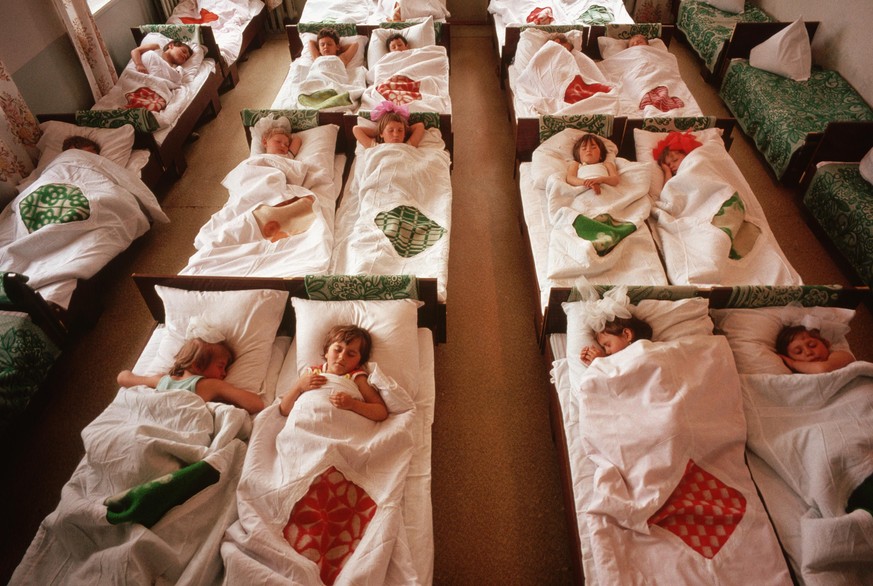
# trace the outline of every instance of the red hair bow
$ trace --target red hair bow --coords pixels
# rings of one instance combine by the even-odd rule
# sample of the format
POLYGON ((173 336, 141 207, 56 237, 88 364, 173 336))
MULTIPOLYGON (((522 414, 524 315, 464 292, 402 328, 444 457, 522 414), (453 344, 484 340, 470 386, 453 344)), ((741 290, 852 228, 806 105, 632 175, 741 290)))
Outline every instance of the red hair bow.
POLYGON ((688 154, 702 144, 693 136, 690 130, 685 132, 672 131, 663 139, 659 142, 653 150, 653 155, 656 161, 659 160, 665 148, 669 148, 672 151, 680 151, 688 154))

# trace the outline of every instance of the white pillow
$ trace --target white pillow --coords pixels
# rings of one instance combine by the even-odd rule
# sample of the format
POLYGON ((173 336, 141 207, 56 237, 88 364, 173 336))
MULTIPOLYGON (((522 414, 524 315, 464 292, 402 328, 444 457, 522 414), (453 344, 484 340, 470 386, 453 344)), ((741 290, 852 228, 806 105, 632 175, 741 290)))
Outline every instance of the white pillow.
MULTIPOLYGON (((648 323, 653 329, 652 341, 671 341, 693 335, 711 335, 713 331, 713 322, 709 315, 708 300, 701 298, 691 298, 674 301, 652 300, 643 300, 637 305, 631 305, 630 310, 632 315, 648 323)), ((583 346, 596 344, 594 332, 584 323, 584 304, 580 302, 563 303, 563 308, 567 316, 567 355, 571 381, 574 387, 586 369, 579 357, 583 346)))
MULTIPOLYGON (((607 59, 628 48, 628 40, 624 39, 617 39, 600 35, 598 38, 598 47, 602 58, 607 59)), ((659 50, 669 52, 669 50, 664 42, 659 38, 649 39, 649 46, 659 50)))
MULTIPOLYGON (((347 70, 364 67, 367 47, 367 37, 362 35, 347 37, 340 37, 340 45, 345 46, 354 43, 358 43, 358 48, 355 54, 346 66, 347 70)), ((301 57, 299 59, 300 63, 311 64, 313 61, 309 48, 309 41, 315 42, 317 38, 317 33, 311 33, 307 32, 300 34, 302 45, 301 57)))
POLYGON ((706 0, 707 3, 714 7, 726 12, 735 13, 740 13, 744 11, 744 4, 745 0, 706 0))
POLYGON ((419 48, 434 45, 436 41, 433 19, 429 17, 420 23, 403 29, 393 29, 377 28, 372 31, 368 46, 367 61, 368 67, 372 69, 384 55, 388 53, 385 43, 388 38, 395 34, 402 34, 407 41, 410 48, 419 48))
MULTIPOLYGON (((582 130, 568 128, 557 133, 542 143, 532 154, 532 178, 536 187, 541 189, 545 189, 547 179, 556 172, 566 176, 568 165, 574 160, 572 150, 575 143, 582 135, 590 133, 582 130)), ((605 145, 607 152, 606 160, 614 163, 618 152, 617 146, 610 140, 598 135, 605 145)))
POLYGON ((70 137, 78 135, 95 141, 100 147, 100 155, 123 167, 127 166, 132 150, 134 142, 134 128, 129 123, 118 128, 94 128, 76 125, 58 121, 49 121, 39 124, 43 134, 37 144, 40 154, 40 160, 35 173, 40 172, 62 151, 63 141, 70 137))
POLYGON ((788 374, 792 372, 777 355, 775 349, 776 338, 783 327, 803 322, 808 327, 818 327, 823 336, 831 342, 831 350, 842 350, 849 351, 849 345, 845 338, 849 324, 855 313, 854 309, 815 307, 808 308, 787 306, 749 309, 714 309, 711 313, 716 326, 727 337, 734 355, 738 370, 741 374, 788 374))
MULTIPOLYGON (((183 74, 187 79, 195 75, 205 57, 205 49, 201 44, 194 42, 185 42, 191 48, 191 56, 181 67, 183 74)), ((162 51, 166 45, 171 39, 157 32, 152 32, 145 35, 139 46, 155 43, 160 46, 160 51, 162 51)))
POLYGON ((867 180, 869 183, 873 184, 873 149, 872 147, 862 159, 859 166, 859 170, 863 178, 867 180))
POLYGON ((287 305, 288 292, 271 290, 215 291, 189 291, 160 286, 155 289, 164 302, 166 333, 162 340, 155 358, 150 367, 150 373, 168 373, 174 362, 174 357, 185 341, 188 325, 192 317, 199 317, 207 323, 221 331, 234 354, 234 361, 229 368, 226 380, 231 384, 258 393, 264 393, 263 383, 266 376, 273 342, 287 305))
POLYGON ((381 0, 385 4, 390 4, 393 13, 393 7, 396 1, 400 6, 400 14, 401 20, 406 20, 418 18, 431 17, 438 19, 444 19, 450 15, 445 5, 444 0, 381 0))
POLYGON ((419 364, 417 334, 418 309, 422 303, 414 300, 355 301, 316 301, 292 297, 296 318, 296 348, 297 372, 301 373, 305 368, 324 363, 323 349, 327 334, 331 327, 338 325, 353 324, 368 330, 371 336, 373 345, 367 367, 370 372, 375 362, 387 375, 393 378, 414 398, 418 391, 419 364))
POLYGON ((749 64, 754 67, 798 81, 809 80, 812 64, 810 42, 807 31, 802 19, 799 19, 751 50, 749 58, 749 64))
MULTIPOLYGON (((522 31, 520 35, 514 59, 514 64, 518 71, 523 71, 527 66, 531 59, 544 44, 548 42, 549 38, 553 33, 538 29, 530 28, 522 31)), ((581 51, 584 34, 583 30, 572 30, 565 33, 563 33, 572 44, 575 51, 581 51)))
MULTIPOLYGON (((653 151, 659 142, 669 134, 668 132, 651 132, 634 128, 635 157, 637 161, 650 163, 651 167, 649 194, 653 197, 658 197, 664 187, 664 175, 653 155, 653 151)), ((702 144, 712 140, 722 141, 722 129, 715 128, 692 132, 693 136, 702 144)))
MULTIPOLYGON (((308 164, 317 169, 323 169, 327 172, 329 177, 333 177, 336 146, 339 127, 337 125, 329 124, 293 133, 301 138, 301 145, 297 155, 294 159, 308 164)), ((291 127, 290 121, 283 116, 276 118, 268 117, 259 119, 251 129, 251 137, 250 156, 265 154, 262 139, 263 134, 269 127, 280 126, 289 131, 291 127)))

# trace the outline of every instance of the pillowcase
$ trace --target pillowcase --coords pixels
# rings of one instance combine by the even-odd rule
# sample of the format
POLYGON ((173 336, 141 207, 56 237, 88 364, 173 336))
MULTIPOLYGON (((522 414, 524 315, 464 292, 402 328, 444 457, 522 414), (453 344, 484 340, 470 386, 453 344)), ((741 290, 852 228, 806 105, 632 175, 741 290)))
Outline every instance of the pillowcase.
POLYGON ((407 391, 413 399, 417 394, 419 363, 417 333, 418 309, 422 303, 411 299, 375 301, 316 301, 299 298, 291 298, 296 316, 296 350, 297 372, 301 373, 304 369, 324 362, 323 349, 329 329, 335 325, 354 324, 369 331, 373 344, 367 369, 372 372, 374 362, 407 391))
POLYGON ((419 18, 432 17, 436 19, 444 19, 451 15, 446 8, 444 0, 381 0, 381 4, 388 14, 393 14, 395 6, 399 4, 400 12, 400 20, 407 20, 419 18))
POLYGON ((744 4, 745 0, 705 0, 706 3, 725 12, 728 12, 736 14, 744 11, 744 4))
MULTIPOLYGON (((572 151, 575 143, 582 136, 589 133, 582 130, 567 128, 552 136, 541 144, 532 154, 532 178, 536 187, 545 190, 547 179, 556 172, 566 176, 568 165, 574 160, 572 151)), ((606 161, 615 162, 618 151, 617 146, 610 140, 598 135, 605 145, 607 152, 606 161)))
MULTIPOLYGON (((554 33, 548 32, 540 29, 530 28, 522 31, 518 43, 514 59, 514 63, 518 71, 523 71, 527 66, 531 59, 544 44, 549 41, 549 37, 554 33)), ((563 33, 573 45, 575 51, 581 51, 584 34, 582 30, 573 30, 563 33)))
POLYGON ((862 177, 870 183, 873 184, 873 148, 861 159, 859 166, 859 170, 862 177))
POLYGON ((367 61, 368 67, 372 69, 388 51, 385 45, 387 39, 395 34, 401 34, 405 37, 410 48, 419 48, 436 44, 435 30, 433 24, 433 19, 429 17, 420 23, 403 29, 397 29, 377 28, 372 31, 368 45, 367 61))
POLYGON ((228 371, 226 382, 259 394, 264 394, 263 385, 267 372, 273 342, 287 305, 288 292, 271 290, 215 291, 187 291, 157 285, 156 290, 164 304, 166 334, 162 340, 155 358, 150 367, 150 373, 167 373, 172 366, 176 354, 184 343, 191 318, 198 317, 224 334, 226 342, 234 354, 234 360, 228 371))
MULTIPOLYGON (((301 145, 295 160, 304 162, 317 169, 323 169, 327 172, 329 177, 333 177, 336 145, 339 126, 331 124, 316 127, 293 133, 301 138, 301 145)), ((280 126, 288 131, 292 128, 290 122, 286 117, 281 116, 277 118, 260 118, 251 129, 251 137, 250 156, 265 154, 262 139, 263 134, 269 127, 280 126)))
POLYGON ((40 154, 40 159, 34 177, 40 172, 56 157, 61 153, 64 140, 72 136, 81 136, 93 140, 100 145, 100 155, 123 167, 127 166, 132 150, 134 142, 134 129, 132 125, 127 124, 117 128, 108 129, 79 126, 59 121, 48 121, 40 124, 42 135, 37 144, 40 154))
MULTIPOLYGON (((708 300, 701 298, 690 298, 674 301, 652 300, 643 300, 637 305, 631 305, 630 310, 632 315, 648 323, 653 329, 652 341, 670 341, 693 335, 713 335, 713 322, 709 314, 708 300)), ((596 343, 594 333, 583 321, 585 306, 583 302, 571 302, 562 304, 567 317, 567 355, 571 382, 574 388, 587 368, 579 358, 581 351, 584 346, 596 343)))
MULTIPOLYGON (((355 54, 346 66, 346 70, 350 69, 364 67, 367 44, 367 37, 362 35, 347 37, 340 37, 340 45, 345 46, 354 43, 358 43, 358 48, 355 54)), ((317 38, 317 33, 300 33, 303 48, 299 60, 305 64, 311 64, 313 60, 309 50, 309 41, 315 42, 317 38)))
MULTIPOLYGON (((598 37, 598 47, 602 58, 607 59, 628 48, 628 40, 624 39, 619 39, 603 36, 598 37)), ((659 38, 649 39, 649 46, 659 50, 669 52, 669 50, 664 42, 659 38)))
MULTIPOLYGON (((191 55, 187 61, 181 66, 182 71, 186 81, 193 78, 205 58, 205 49, 201 44, 192 42, 185 43, 191 48, 191 55)), ((162 51, 166 45, 171 39, 165 35, 155 32, 145 34, 139 46, 155 43, 160 46, 160 51, 162 51)))
POLYGON ((711 313, 717 328, 728 338, 739 372, 743 374, 788 374, 792 372, 776 353, 775 346, 777 336, 785 326, 803 323, 808 327, 816 327, 820 329, 822 336, 830 341, 832 350, 841 350, 850 351, 845 336, 849 329, 849 323, 855 314, 854 310, 844 308, 784 306, 747 309, 714 309, 711 313))
POLYGON ((751 66, 798 81, 804 81, 809 79, 812 65, 810 40, 802 19, 798 20, 755 47, 751 49, 749 60, 751 66))
MULTIPOLYGON (((652 132, 634 128, 635 155, 637 162, 649 162, 651 166, 649 196, 657 198, 663 189, 664 183, 664 175, 653 155, 653 150, 661 140, 667 136, 668 132, 652 132)), ((722 129, 715 128, 692 132, 693 136, 701 143, 714 140, 722 141, 722 129)))

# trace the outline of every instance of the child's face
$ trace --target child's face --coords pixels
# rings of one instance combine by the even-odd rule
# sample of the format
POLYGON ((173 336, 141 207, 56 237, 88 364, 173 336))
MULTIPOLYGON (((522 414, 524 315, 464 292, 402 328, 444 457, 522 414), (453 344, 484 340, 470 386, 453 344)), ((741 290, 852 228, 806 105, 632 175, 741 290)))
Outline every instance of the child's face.
POLYGON ((318 40, 318 44, 319 54, 323 56, 334 56, 338 54, 339 48, 337 44, 332 37, 323 37, 318 40))
POLYGON ((625 328, 622 333, 618 335, 605 332, 601 332, 597 333, 596 338, 597 343, 602 347, 607 355, 611 355, 628 347, 632 340, 632 336, 629 329, 625 328))
POLYGON ((664 164, 666 164, 675 175, 682 161, 686 157, 686 153, 681 151, 669 150, 665 156, 664 160, 664 164))
POLYGON ((387 123, 381 135, 381 137, 384 143, 395 143, 397 144, 405 142, 405 128, 403 122, 392 121, 387 123))
POLYGON ((579 146, 578 154, 580 161, 587 164, 591 164, 601 162, 601 158, 602 154, 600 149, 596 142, 592 140, 589 140, 579 146))
POLYGON ((338 375, 343 375, 348 373, 355 369, 360 365, 361 359, 361 338, 356 338, 347 343, 340 341, 336 341, 331 343, 326 354, 327 368, 328 372, 338 375))
POLYGON ((812 362, 825 361, 829 357, 830 351, 826 343, 807 332, 798 332, 787 346, 787 353, 788 357, 796 361, 805 362, 812 362))
POLYGON ((231 358, 224 347, 220 345, 214 345, 214 349, 212 359, 207 367, 199 374, 206 378, 211 378, 223 380, 226 376, 226 370, 231 358))
POLYGON ((645 36, 638 34, 631 37, 628 42, 628 47, 631 47, 643 45, 648 45, 648 41, 645 36))
POLYGON ((291 141, 290 136, 282 132, 275 132, 262 142, 266 153, 271 154, 284 155, 288 154, 291 141))
POLYGON ((185 46, 179 45, 175 45, 170 47, 164 52, 166 61, 174 65, 183 65, 190 57, 190 50, 185 46))
POLYGON ((402 38, 397 38, 390 41, 388 47, 390 52, 398 52, 408 50, 409 48, 408 44, 402 38))

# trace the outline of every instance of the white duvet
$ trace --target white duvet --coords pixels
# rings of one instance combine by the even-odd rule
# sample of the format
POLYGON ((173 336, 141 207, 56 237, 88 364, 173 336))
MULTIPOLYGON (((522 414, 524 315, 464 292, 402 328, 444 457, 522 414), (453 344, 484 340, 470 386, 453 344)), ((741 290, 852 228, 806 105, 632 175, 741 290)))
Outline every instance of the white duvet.
POLYGON ((413 439, 415 408, 407 393, 375 367, 369 382, 393 398, 385 402, 394 406, 387 420, 377 423, 352 412, 334 407, 328 399, 332 390, 342 390, 350 394, 358 392, 353 382, 329 374, 326 387, 302 393, 286 418, 281 416, 275 404, 258 416, 238 488, 239 521, 230 527, 221 549, 226 568, 226 584, 257 584, 274 583, 321 584, 318 566, 283 539, 283 530, 295 505, 307 492, 315 479, 332 466, 366 492, 376 502, 377 510, 352 554, 345 562, 335 584, 411 584, 417 581, 414 561, 411 557, 402 508, 405 483, 415 445, 413 439))
POLYGON ((229 191, 228 201, 201 229, 195 239, 194 245, 197 250, 180 273, 194 275, 250 276, 265 277, 290 277, 324 273, 328 269, 333 242, 333 225, 335 201, 330 195, 332 181, 323 170, 314 169, 305 163, 277 155, 266 154, 251 157, 243 161, 226 176, 222 183, 229 191), (311 223, 303 232, 273 241, 264 237, 254 211, 263 206, 273 206, 296 198, 312 198, 315 202, 312 206, 311 223))
POLYGON ((399 101, 405 105, 412 111, 425 111, 445 113, 451 113, 451 99, 449 93, 449 62, 445 47, 434 45, 404 51, 387 53, 373 66, 368 74, 371 83, 364 92, 361 99, 361 109, 371 110, 386 100, 399 101), (383 84, 401 77, 417 84, 420 97, 411 101, 395 98, 383 84))
MULTIPOLYGON (((855 362, 834 372, 814 375, 796 374, 778 375, 762 374, 741 376, 748 431, 748 449, 764 462, 784 488, 761 481, 760 488, 784 547, 794 561, 804 583, 810 585, 862 584, 869 578, 873 565, 873 516, 862 509, 846 514, 846 503, 851 492, 873 472, 873 363, 855 362), (797 508, 793 511, 784 505, 791 502, 779 490, 787 490, 797 501, 797 508)), ((757 468, 753 466, 756 482, 758 478, 757 468)))
POLYGON ((183 0, 173 8, 173 13, 167 21, 168 24, 183 24, 183 18, 191 19, 195 22, 204 18, 203 9, 218 17, 217 20, 208 20, 208 16, 201 24, 211 27, 217 44, 222 56, 229 65, 235 63, 239 56, 241 48, 243 32, 251 19, 264 9, 264 3, 260 0, 183 0))
POLYGON ((324 56, 313 60, 307 57, 295 60, 291 65, 289 73, 272 107, 280 109, 297 109, 302 107, 298 101, 299 96, 327 90, 332 90, 339 94, 347 93, 353 105, 345 107, 329 108, 327 110, 340 110, 356 108, 366 86, 366 70, 362 67, 346 67, 338 56, 324 56))
POLYGON ((101 156, 75 149, 60 153, 35 181, 0 212, 0 266, 3 270, 17 272, 30 277, 29 284, 48 301, 67 309, 78 279, 90 278, 149 229, 152 221, 165 222, 169 221, 152 193, 135 174, 101 156), (20 205, 30 194, 53 184, 72 185, 79 189, 88 202, 91 214, 87 219, 45 225, 31 233, 21 219, 20 205))
MULTIPOLYGON (((739 380, 727 341, 721 336, 689 336, 670 342, 639 341, 611 357, 595 359, 571 391, 570 412, 571 427, 579 431, 582 449, 570 453, 576 470, 592 465, 590 484, 575 486, 583 527, 587 528, 591 547, 591 561, 585 572, 601 584, 698 584, 739 585, 792 584, 782 553, 744 461, 746 429, 739 380), (701 536, 697 550, 662 524, 649 524, 649 520, 664 507, 685 475, 689 461, 722 484, 696 478, 711 490, 702 498, 726 499, 723 485, 739 493, 745 501, 745 511, 731 533, 712 528, 713 539, 701 536), (708 557, 700 552, 713 548, 708 557)), ((739 509, 736 495, 726 502, 739 509)), ((698 529, 692 525, 690 536, 698 529)))
POLYGON ((437 278, 439 300, 446 300, 452 196, 449 155, 436 129, 429 129, 418 148, 405 144, 384 144, 368 149, 361 149, 355 162, 355 174, 353 183, 345 195, 338 211, 336 244, 330 271, 335 274, 408 274, 423 278, 437 278), (402 257, 375 222, 377 214, 391 211, 400 206, 415 209, 444 229, 445 233, 428 248, 412 256, 402 257))
POLYGON ((223 574, 219 548, 224 531, 237 516, 233 498, 246 450, 245 442, 252 427, 247 412, 228 405, 205 403, 196 394, 185 391, 157 392, 146 387, 121 388, 110 406, 81 432, 86 453, 64 488, 57 509, 45 518, 10 583, 17 584, 186 584, 194 586, 217 583, 223 574), (111 524, 106 520, 105 499, 203 459, 220 472, 219 480, 170 510, 150 529, 136 523, 111 524))
POLYGON ((798 285, 802 283, 800 277, 787 260, 770 228, 761 206, 736 164, 718 141, 708 141, 690 153, 682 162, 675 176, 666 182, 652 212, 651 224, 664 258, 668 277, 673 284, 722 285, 798 285), (738 196, 745 208, 743 220, 760 231, 752 247, 738 259, 730 258, 732 241, 726 232, 712 223, 723 204, 735 195, 738 196))

